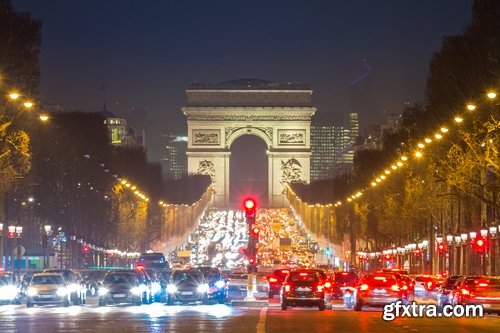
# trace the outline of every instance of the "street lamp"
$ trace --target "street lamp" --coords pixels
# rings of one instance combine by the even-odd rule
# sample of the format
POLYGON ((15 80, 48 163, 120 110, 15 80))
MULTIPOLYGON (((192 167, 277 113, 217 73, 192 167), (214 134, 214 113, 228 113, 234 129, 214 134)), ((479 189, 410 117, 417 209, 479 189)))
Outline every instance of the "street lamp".
POLYGON ((48 243, 50 235, 52 231, 52 229, 51 225, 45 225, 44 228, 45 233, 43 238, 44 254, 44 269, 47 268, 48 264, 49 264, 48 255, 48 243))

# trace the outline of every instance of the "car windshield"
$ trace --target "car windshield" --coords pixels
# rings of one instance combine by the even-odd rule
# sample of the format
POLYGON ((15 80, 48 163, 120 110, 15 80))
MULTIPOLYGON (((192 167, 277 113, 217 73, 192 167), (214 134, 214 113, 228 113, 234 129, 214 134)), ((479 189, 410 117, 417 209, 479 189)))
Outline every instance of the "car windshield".
POLYGON ((134 283, 134 276, 131 274, 109 274, 105 276, 104 281, 105 283, 116 284, 124 283, 130 284, 134 283))
POLYGON ((202 280, 202 274, 199 272, 175 272, 173 275, 173 281, 176 282, 197 282, 201 280, 202 280))
POLYGON ((317 280, 317 275, 313 273, 303 272, 299 273, 291 273, 289 279, 289 281, 296 282, 316 282, 317 280))
POLYGON ((58 275, 41 275, 37 276, 33 276, 31 283, 35 285, 40 285, 59 284, 64 284, 64 280, 62 276, 58 275))
POLYGON ((446 282, 445 286, 443 286, 445 287, 443 288, 450 289, 454 286, 456 282, 459 278, 460 277, 450 277, 446 282))

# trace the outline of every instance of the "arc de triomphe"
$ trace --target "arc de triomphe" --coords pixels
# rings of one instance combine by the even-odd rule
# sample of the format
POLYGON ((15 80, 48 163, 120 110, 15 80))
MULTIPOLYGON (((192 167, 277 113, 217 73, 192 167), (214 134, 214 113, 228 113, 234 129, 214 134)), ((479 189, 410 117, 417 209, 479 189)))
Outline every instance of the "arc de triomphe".
POLYGON ((251 79, 243 79, 215 84, 191 84, 186 90, 188 104, 181 109, 187 118, 188 141, 187 154, 189 174, 209 174, 215 186, 214 205, 218 207, 229 207, 229 191, 231 146, 235 140, 244 135, 254 135, 262 139, 267 146, 268 166, 268 203, 270 207, 284 207, 288 204, 283 193, 284 184, 288 182, 301 181, 310 183, 310 121, 317 108, 311 106, 312 89, 302 84, 281 84, 268 81, 251 79))

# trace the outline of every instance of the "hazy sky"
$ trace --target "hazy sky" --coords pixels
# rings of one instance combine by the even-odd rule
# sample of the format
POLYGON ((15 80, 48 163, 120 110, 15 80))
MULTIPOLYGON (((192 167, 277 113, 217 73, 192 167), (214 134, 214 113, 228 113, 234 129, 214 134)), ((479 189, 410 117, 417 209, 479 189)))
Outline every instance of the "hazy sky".
POLYGON ((404 101, 423 102, 425 80, 431 55, 439 50, 443 36, 462 34, 469 20, 472 0, 345 0, 313 1, 275 0, 256 1, 222 0, 200 1, 58 0, 12 0, 16 10, 31 12, 32 18, 42 20, 41 95, 44 102, 63 105, 67 110, 97 111, 102 109, 104 97, 99 87, 105 83, 107 108, 118 115, 153 120, 159 128, 175 127, 184 130, 185 122, 181 109, 185 102, 185 89, 190 82, 216 83, 239 78, 258 78, 281 82, 301 82, 311 84, 314 104, 322 111, 346 113, 349 105, 349 84, 362 74, 362 59, 366 58, 371 67, 371 90, 379 112, 373 116, 373 121, 381 119, 382 112, 401 112, 404 101))

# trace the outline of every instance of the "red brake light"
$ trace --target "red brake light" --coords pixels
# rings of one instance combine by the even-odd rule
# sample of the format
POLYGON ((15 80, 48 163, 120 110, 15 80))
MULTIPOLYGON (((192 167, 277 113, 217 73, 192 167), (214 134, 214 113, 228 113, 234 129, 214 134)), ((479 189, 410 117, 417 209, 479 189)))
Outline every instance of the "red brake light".
POLYGON ((430 289, 432 285, 432 283, 433 282, 429 281, 427 283, 427 288, 430 289))
POLYGON ((342 275, 348 275, 348 272, 342 272, 342 275))
POLYGON ((275 283, 273 282, 278 282, 278 279, 274 278, 275 277, 270 277, 269 280, 269 282, 275 283))
POLYGON ((377 280, 383 281, 386 282, 386 278, 384 277, 379 276, 375 276, 374 279, 377 280))
POLYGON ((363 291, 364 290, 368 290, 369 288, 370 287, 366 284, 362 284, 359 289, 359 290, 363 291))
POLYGON ((317 292, 323 292, 323 285, 317 285, 317 292))
POLYGON ((310 275, 307 273, 299 273, 299 275, 304 277, 310 275))
POLYGON ((396 291, 400 291, 400 287, 396 284, 395 284, 391 286, 391 290, 396 291))
POLYGON ((331 287, 331 283, 330 282, 326 282, 324 285, 325 288, 330 288, 331 287))
POLYGON ((289 292, 291 288, 290 285, 287 284, 284 286, 285 292, 289 292))
POLYGON ((401 288, 404 290, 408 290, 408 286, 406 285, 405 285, 401 288))
POLYGON ((469 290, 462 288, 461 291, 462 294, 465 295, 470 295, 470 294, 469 290))
POLYGON ((487 283, 480 283, 479 282, 478 287, 487 287, 490 285, 487 283))

